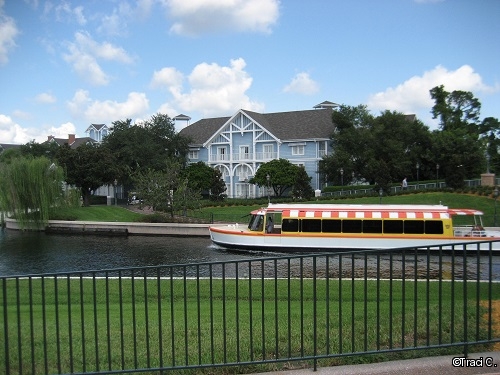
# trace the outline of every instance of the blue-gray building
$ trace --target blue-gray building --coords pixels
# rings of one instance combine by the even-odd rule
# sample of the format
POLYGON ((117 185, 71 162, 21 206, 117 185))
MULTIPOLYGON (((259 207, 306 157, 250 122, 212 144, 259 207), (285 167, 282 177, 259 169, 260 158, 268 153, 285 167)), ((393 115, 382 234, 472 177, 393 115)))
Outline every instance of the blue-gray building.
POLYGON ((318 162, 331 152, 330 138, 334 130, 332 119, 332 110, 339 105, 326 101, 309 110, 274 113, 259 113, 241 109, 230 117, 209 118, 200 120, 181 130, 180 134, 192 138, 188 157, 189 163, 204 162, 210 166, 219 169, 226 184, 228 197, 239 198, 264 196, 268 191, 248 183, 249 179, 254 176, 260 165, 273 159, 284 158, 296 165, 303 166, 311 178, 312 189, 321 189, 322 180, 318 172, 318 162))

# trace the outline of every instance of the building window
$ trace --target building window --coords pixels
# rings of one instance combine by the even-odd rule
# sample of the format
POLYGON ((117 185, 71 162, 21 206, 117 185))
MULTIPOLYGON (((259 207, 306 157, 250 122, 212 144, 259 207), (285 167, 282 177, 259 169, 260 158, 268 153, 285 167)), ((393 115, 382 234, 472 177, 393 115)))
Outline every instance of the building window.
POLYGON ((240 160, 246 160, 250 159, 250 153, 249 151, 250 149, 248 145, 242 145, 244 146, 240 146, 240 160))
POLYGON ((292 155, 304 155, 305 151, 305 146, 303 145, 294 145, 296 146, 292 146, 292 155))
POLYGON ((226 160, 226 148, 224 147, 218 147, 217 150, 217 159, 218 161, 222 161, 226 160))
POLYGON ((263 146, 263 159, 273 159, 274 147, 274 145, 272 144, 266 144, 264 145, 263 146))
POLYGON ((188 156, 188 158, 192 160, 193 159, 199 159, 199 151, 197 150, 190 150, 188 156))

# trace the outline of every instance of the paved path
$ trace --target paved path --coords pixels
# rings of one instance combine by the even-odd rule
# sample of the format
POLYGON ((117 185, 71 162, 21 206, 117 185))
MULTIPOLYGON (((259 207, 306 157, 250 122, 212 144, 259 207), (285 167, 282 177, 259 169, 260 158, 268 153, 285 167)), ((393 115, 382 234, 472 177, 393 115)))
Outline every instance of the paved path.
MULTIPOLYGON (((279 371, 256 374, 252 375, 468 375, 491 374, 500 374, 500 351, 495 352, 481 353, 475 353, 469 354, 468 360, 472 359, 479 360, 478 364, 483 366, 477 367, 453 367, 454 356, 443 356, 394 361, 372 364, 352 365, 318 368, 315 373, 312 368, 306 369, 279 371)), ((461 359, 455 359, 460 365, 461 359)))

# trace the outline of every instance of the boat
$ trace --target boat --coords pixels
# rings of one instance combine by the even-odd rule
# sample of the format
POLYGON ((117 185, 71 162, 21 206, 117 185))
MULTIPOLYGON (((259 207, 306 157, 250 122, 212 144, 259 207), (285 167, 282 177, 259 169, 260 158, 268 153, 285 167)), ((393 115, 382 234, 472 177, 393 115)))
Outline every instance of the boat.
POLYGON ((482 224, 483 212, 475 209, 458 209, 440 205, 386 205, 378 204, 366 205, 344 204, 271 204, 251 212, 248 225, 237 224, 213 225, 209 227, 210 236, 213 243, 222 247, 231 249, 271 251, 322 251, 408 248, 451 245, 469 243, 471 249, 481 246, 480 250, 488 250, 491 243, 495 250, 500 253, 500 242, 490 242, 500 240, 500 231, 487 229, 482 224))

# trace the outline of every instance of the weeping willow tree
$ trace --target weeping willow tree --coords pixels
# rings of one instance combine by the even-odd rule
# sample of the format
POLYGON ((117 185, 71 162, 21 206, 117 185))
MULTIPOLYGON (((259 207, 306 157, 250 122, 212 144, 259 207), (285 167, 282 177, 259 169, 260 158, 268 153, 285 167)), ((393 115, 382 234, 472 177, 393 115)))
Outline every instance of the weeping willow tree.
POLYGON ((19 223, 22 228, 26 228, 28 223, 38 228, 43 228, 47 224, 51 210, 61 201, 62 195, 62 182, 64 179, 63 170, 44 157, 38 158, 15 158, 9 164, 0 164, 0 210, 14 217, 19 223))

